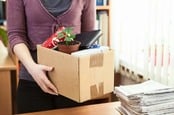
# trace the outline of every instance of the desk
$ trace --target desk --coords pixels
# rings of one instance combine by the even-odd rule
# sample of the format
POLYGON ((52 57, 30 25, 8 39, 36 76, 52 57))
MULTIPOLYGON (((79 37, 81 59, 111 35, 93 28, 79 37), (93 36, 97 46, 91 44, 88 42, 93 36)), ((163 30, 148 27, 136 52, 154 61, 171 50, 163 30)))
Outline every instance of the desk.
POLYGON ((12 84, 15 82, 16 78, 16 71, 17 67, 11 57, 7 54, 2 54, 1 52, 0 57, 0 115, 12 115, 14 108, 13 110, 14 105, 13 107, 14 102, 13 104, 14 93, 12 90, 16 88, 11 86, 13 86, 12 84))
POLYGON ((47 111, 35 112, 31 113, 21 114, 19 115, 121 115, 115 108, 120 105, 120 102, 109 102, 111 103, 106 103, 91 105, 84 106, 71 108, 64 109, 60 109, 47 111))

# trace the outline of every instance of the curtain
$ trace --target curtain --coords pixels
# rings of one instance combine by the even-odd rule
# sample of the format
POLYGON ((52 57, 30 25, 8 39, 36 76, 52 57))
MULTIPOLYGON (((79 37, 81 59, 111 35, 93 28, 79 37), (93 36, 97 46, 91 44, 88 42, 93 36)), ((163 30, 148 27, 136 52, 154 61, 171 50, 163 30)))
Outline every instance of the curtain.
POLYGON ((111 12, 112 16, 111 21, 112 25, 111 32, 111 46, 115 51, 115 66, 116 70, 134 79, 138 79, 136 77, 140 78, 144 80, 151 79, 158 81, 167 85, 174 86, 174 0, 112 0, 111 12))

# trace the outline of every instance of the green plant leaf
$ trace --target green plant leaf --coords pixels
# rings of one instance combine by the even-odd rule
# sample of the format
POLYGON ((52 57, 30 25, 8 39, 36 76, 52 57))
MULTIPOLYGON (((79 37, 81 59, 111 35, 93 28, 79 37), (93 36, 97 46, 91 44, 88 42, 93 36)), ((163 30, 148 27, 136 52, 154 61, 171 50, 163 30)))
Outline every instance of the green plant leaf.
POLYGON ((7 31, 1 28, 0 29, 0 38, 1 38, 4 45, 7 46, 8 42, 8 40, 7 31))
POLYGON ((66 43, 66 45, 69 45, 71 41, 73 41, 75 37, 75 34, 73 32, 73 28, 72 27, 69 27, 65 28, 62 32, 58 33, 58 37, 60 38, 64 38, 64 40, 66 43))

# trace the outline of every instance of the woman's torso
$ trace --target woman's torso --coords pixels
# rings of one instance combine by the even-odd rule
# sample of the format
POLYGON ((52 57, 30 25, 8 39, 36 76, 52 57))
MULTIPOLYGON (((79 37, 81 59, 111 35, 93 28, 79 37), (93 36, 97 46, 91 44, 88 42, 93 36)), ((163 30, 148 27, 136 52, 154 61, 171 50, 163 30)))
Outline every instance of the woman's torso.
MULTIPOLYGON (((29 44, 31 53, 32 56, 35 61, 37 60, 37 54, 35 50, 36 49, 36 45, 39 44, 43 43, 48 37, 56 31, 57 27, 62 26, 69 27, 73 27, 75 33, 79 33, 81 32, 82 14, 84 11, 85 4, 87 4, 84 2, 89 0, 73 0, 66 10, 57 16, 54 15, 49 12, 44 5, 40 0, 23 0, 25 8, 27 29, 27 36, 29 40, 29 44)), ((20 79, 25 79, 34 81, 33 80, 31 76, 30 76, 24 66, 22 64, 20 72, 20 79)), ((91 29, 94 29, 92 26, 91 29)))

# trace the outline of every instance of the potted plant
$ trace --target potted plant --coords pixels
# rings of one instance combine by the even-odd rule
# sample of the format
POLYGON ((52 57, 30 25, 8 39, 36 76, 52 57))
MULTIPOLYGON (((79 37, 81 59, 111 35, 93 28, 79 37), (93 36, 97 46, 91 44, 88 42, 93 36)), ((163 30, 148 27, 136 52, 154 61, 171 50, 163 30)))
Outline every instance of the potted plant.
POLYGON ((58 45, 58 50, 63 52, 66 53, 71 54, 71 53, 79 50, 79 45, 80 47, 81 42, 74 40, 76 36, 73 32, 73 28, 69 27, 66 28, 62 30, 62 31, 57 34, 58 40, 60 38, 64 38, 64 41, 63 42, 59 42, 58 45))

